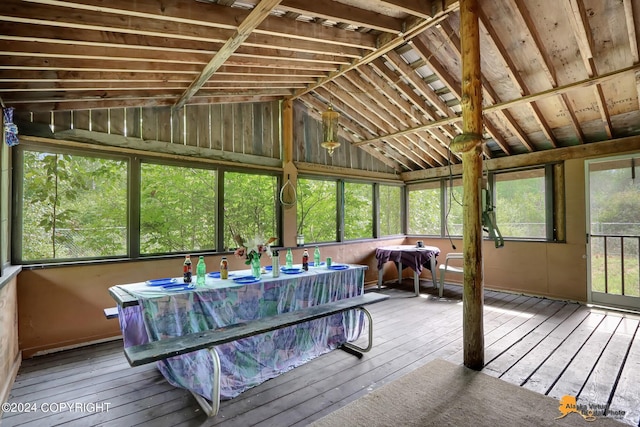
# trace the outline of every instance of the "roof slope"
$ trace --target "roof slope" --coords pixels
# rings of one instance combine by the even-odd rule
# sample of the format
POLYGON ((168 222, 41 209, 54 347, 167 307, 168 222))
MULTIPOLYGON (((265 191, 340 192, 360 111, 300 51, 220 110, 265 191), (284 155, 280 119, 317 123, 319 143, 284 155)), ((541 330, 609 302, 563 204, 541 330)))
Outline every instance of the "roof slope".
MULTIPOLYGON (((453 1, 368 0, 242 0, 195 1, 183 0, 3 0, 0 6, 0 96, 7 105, 23 111, 82 110, 86 109, 251 102, 290 98, 301 101, 317 119, 330 102, 340 114, 341 138, 375 156, 397 172, 424 170, 461 161, 446 150, 453 137, 460 132, 460 52, 458 3, 453 1)), ((486 156, 494 158, 634 135, 639 133, 638 74, 640 68, 636 24, 640 10, 640 0, 605 1, 597 0, 538 0, 481 1, 481 49, 485 119, 486 156)))

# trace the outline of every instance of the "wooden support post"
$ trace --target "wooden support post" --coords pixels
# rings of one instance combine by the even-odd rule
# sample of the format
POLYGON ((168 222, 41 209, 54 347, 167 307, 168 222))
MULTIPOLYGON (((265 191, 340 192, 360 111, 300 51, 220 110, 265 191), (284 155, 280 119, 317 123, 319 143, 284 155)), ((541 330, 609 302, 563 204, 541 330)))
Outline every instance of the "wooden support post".
POLYGON ((456 137, 451 145, 451 150, 462 153, 463 173, 463 241, 464 263, 463 315, 463 341, 464 365, 472 369, 481 370, 484 365, 483 300, 482 224, 481 223, 481 197, 480 193, 482 174, 482 98, 478 12, 478 0, 460 0, 460 33, 462 56, 462 97, 461 101, 463 122, 463 134, 456 137))
MULTIPOLYGON (((283 171, 282 184, 286 183, 289 178, 297 190, 297 169, 293 161, 294 140, 293 129, 293 102, 290 98, 283 101, 283 110, 282 119, 283 123, 282 130, 282 134, 283 142, 282 147, 283 171)), ((291 206, 283 210, 283 239, 282 246, 292 247, 296 245, 297 223, 297 206, 291 206)))

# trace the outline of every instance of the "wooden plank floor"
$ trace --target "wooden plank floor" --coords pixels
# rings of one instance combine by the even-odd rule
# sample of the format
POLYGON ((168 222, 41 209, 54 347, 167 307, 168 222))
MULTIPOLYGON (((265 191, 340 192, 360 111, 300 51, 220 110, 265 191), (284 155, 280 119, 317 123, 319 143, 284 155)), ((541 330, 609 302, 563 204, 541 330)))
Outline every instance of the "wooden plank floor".
MULTIPOLYGON (((229 401, 223 401, 217 418, 207 419, 190 393, 170 386, 152 365, 130 368, 123 355, 121 340, 24 360, 11 393, 9 404, 30 404, 33 412, 5 413, 1 419, 3 426, 52 426, 62 424, 84 426, 211 426, 303 426, 390 382, 436 358, 462 363, 462 318, 461 287, 447 285, 444 299, 438 299, 430 281, 422 281, 421 297, 413 297, 412 282, 407 279, 403 285, 383 289, 392 298, 369 308, 374 318, 374 348, 360 360, 342 351, 334 351, 252 389, 229 401)), ((578 403, 597 408, 605 407, 622 421, 635 427, 640 425, 640 315, 593 309, 578 304, 490 291, 486 291, 484 318, 485 344, 485 373, 558 399, 567 394, 578 397, 578 403)))

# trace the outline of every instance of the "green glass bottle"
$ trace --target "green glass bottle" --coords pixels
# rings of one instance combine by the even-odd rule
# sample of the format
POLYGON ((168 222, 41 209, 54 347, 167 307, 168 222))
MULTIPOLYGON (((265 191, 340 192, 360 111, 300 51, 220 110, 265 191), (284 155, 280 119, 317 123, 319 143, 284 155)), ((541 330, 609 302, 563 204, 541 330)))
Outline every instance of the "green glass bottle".
POLYGON ((321 256, 319 247, 317 246, 315 246, 314 255, 314 267, 320 267, 321 260, 321 256))
POLYGON ((286 268, 292 268, 293 264, 293 257, 291 248, 289 248, 286 255, 286 268))
POLYGON ((196 286, 204 286, 205 284, 206 266, 203 256, 200 256, 196 268, 196 276, 197 274, 196 286))

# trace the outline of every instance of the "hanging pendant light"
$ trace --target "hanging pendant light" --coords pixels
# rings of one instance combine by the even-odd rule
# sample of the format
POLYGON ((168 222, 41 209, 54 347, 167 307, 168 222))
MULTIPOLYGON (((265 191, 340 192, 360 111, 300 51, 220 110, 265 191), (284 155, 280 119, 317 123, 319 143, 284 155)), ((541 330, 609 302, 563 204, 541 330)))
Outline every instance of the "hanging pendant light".
POLYGON ((339 112, 334 111, 330 103, 326 111, 322 113, 323 143, 322 141, 321 146, 327 149, 329 156, 332 156, 335 149, 341 145, 338 141, 338 120, 340 116, 339 112))

